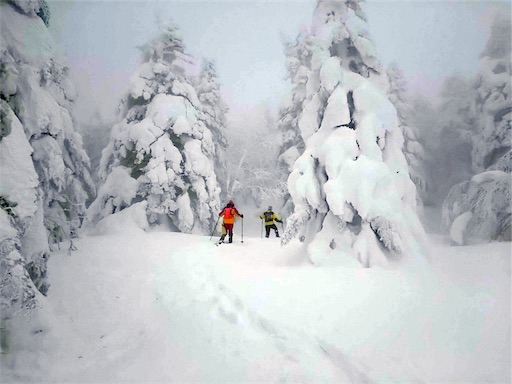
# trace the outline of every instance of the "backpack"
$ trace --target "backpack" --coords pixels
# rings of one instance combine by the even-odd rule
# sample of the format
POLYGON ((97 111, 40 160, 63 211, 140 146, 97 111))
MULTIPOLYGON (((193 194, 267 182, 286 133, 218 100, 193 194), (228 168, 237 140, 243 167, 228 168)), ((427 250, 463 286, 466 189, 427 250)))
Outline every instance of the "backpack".
POLYGON ((271 212, 268 211, 264 212, 264 216, 265 222, 269 222, 273 221, 273 215, 274 213, 270 211, 271 212))
POLYGON ((225 219, 229 219, 233 218, 233 208, 225 208, 224 213, 224 217, 225 219))

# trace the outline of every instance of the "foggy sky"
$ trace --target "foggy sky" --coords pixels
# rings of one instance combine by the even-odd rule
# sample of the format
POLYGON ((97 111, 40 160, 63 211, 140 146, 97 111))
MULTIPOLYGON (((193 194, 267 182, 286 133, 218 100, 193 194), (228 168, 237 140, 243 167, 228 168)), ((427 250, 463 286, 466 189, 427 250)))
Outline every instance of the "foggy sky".
MULTIPOLYGON (((301 28, 309 28, 315 4, 315 0, 301 1, 294 0, 274 1, 254 0, 247 2, 233 0, 229 1, 78 1, 74 2, 49 0, 51 12, 50 30, 68 58, 72 75, 80 94, 76 109, 79 118, 86 119, 98 109, 106 116, 111 116, 120 98, 127 88, 129 79, 139 62, 139 46, 150 41, 171 19, 181 28, 186 48, 193 56, 210 58, 216 62, 223 95, 233 115, 242 115, 265 102, 276 108, 289 85, 286 81, 285 60, 282 43, 282 35, 293 40, 301 28)), ((478 58, 489 36, 489 26, 495 12, 510 12, 510 1, 395 1, 373 0, 366 4, 371 36, 383 65, 396 61, 408 80, 410 90, 432 96, 437 92, 444 78, 455 73, 470 77, 478 70, 478 58)))

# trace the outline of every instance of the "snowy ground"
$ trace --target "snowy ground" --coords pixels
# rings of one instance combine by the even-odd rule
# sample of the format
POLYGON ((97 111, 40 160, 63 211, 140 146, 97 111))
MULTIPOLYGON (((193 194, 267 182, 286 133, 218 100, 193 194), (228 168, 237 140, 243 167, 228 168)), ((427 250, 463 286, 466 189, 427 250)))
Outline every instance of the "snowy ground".
POLYGON ((147 233, 123 221, 123 234, 114 226, 99 236, 85 236, 74 244, 79 248, 70 255, 64 250, 54 253, 49 264, 51 289, 37 316, 17 321, 12 340, 19 340, 3 358, 0 382, 255 382, 344 382, 367 383, 380 382, 509 383, 511 378, 511 243, 499 243, 467 247, 451 247, 441 235, 433 235, 430 267, 409 267, 389 269, 333 268, 311 267, 299 242, 281 249, 277 238, 261 239, 260 221, 246 213, 243 244, 240 237, 241 225, 237 223, 234 243, 215 247, 209 237, 162 232, 147 233))

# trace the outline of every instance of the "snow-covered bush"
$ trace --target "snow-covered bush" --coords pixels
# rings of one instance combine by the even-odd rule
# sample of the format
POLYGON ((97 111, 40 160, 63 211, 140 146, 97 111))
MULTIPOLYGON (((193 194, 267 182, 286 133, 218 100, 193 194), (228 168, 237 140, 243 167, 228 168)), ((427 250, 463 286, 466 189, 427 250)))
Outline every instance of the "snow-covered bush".
POLYGON ((298 124, 306 148, 295 164, 287 183, 295 206, 294 214, 288 219, 286 232, 282 242, 284 244, 295 234, 304 236, 311 260, 317 264, 331 264, 337 260, 342 263, 347 256, 355 257, 363 266, 386 265, 391 260, 403 257, 419 257, 418 244, 423 240, 424 232, 416 213, 416 193, 402 149, 404 141, 396 110, 387 96, 388 80, 377 59, 374 45, 370 39, 361 1, 319 1, 313 16, 311 71, 307 78, 306 95, 298 124))
POLYGON ((215 222, 219 207, 219 188, 214 170, 215 146, 213 132, 206 126, 201 103, 186 74, 185 68, 190 60, 178 31, 175 27, 169 27, 164 33, 143 47, 144 62, 133 75, 128 94, 123 100, 122 120, 113 127, 109 143, 103 152, 99 171, 103 184, 100 188, 97 198, 90 207, 88 213, 88 222, 93 224, 105 217, 143 200, 148 201, 146 210, 150 224, 170 224, 172 228, 183 232, 208 233, 215 222))
POLYGON ((512 202, 511 198, 512 182, 510 173, 499 171, 487 171, 475 176, 469 181, 454 186, 445 200, 443 206, 443 225, 450 234, 453 241, 460 245, 496 240, 503 241, 511 241, 512 219, 512 202))

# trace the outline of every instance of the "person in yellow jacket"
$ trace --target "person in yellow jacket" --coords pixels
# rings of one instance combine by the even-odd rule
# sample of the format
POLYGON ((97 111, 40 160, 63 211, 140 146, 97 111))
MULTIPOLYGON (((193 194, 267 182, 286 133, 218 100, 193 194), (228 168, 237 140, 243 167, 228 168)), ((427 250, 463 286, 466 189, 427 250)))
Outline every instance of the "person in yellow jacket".
POLYGON ((280 237, 279 234, 278 229, 274 222, 275 221, 281 223, 282 223, 282 219, 281 221, 276 214, 272 211, 272 206, 269 206, 267 210, 259 216, 264 221, 266 234, 265 238, 269 238, 270 232, 272 228, 275 232, 276 237, 280 237))

